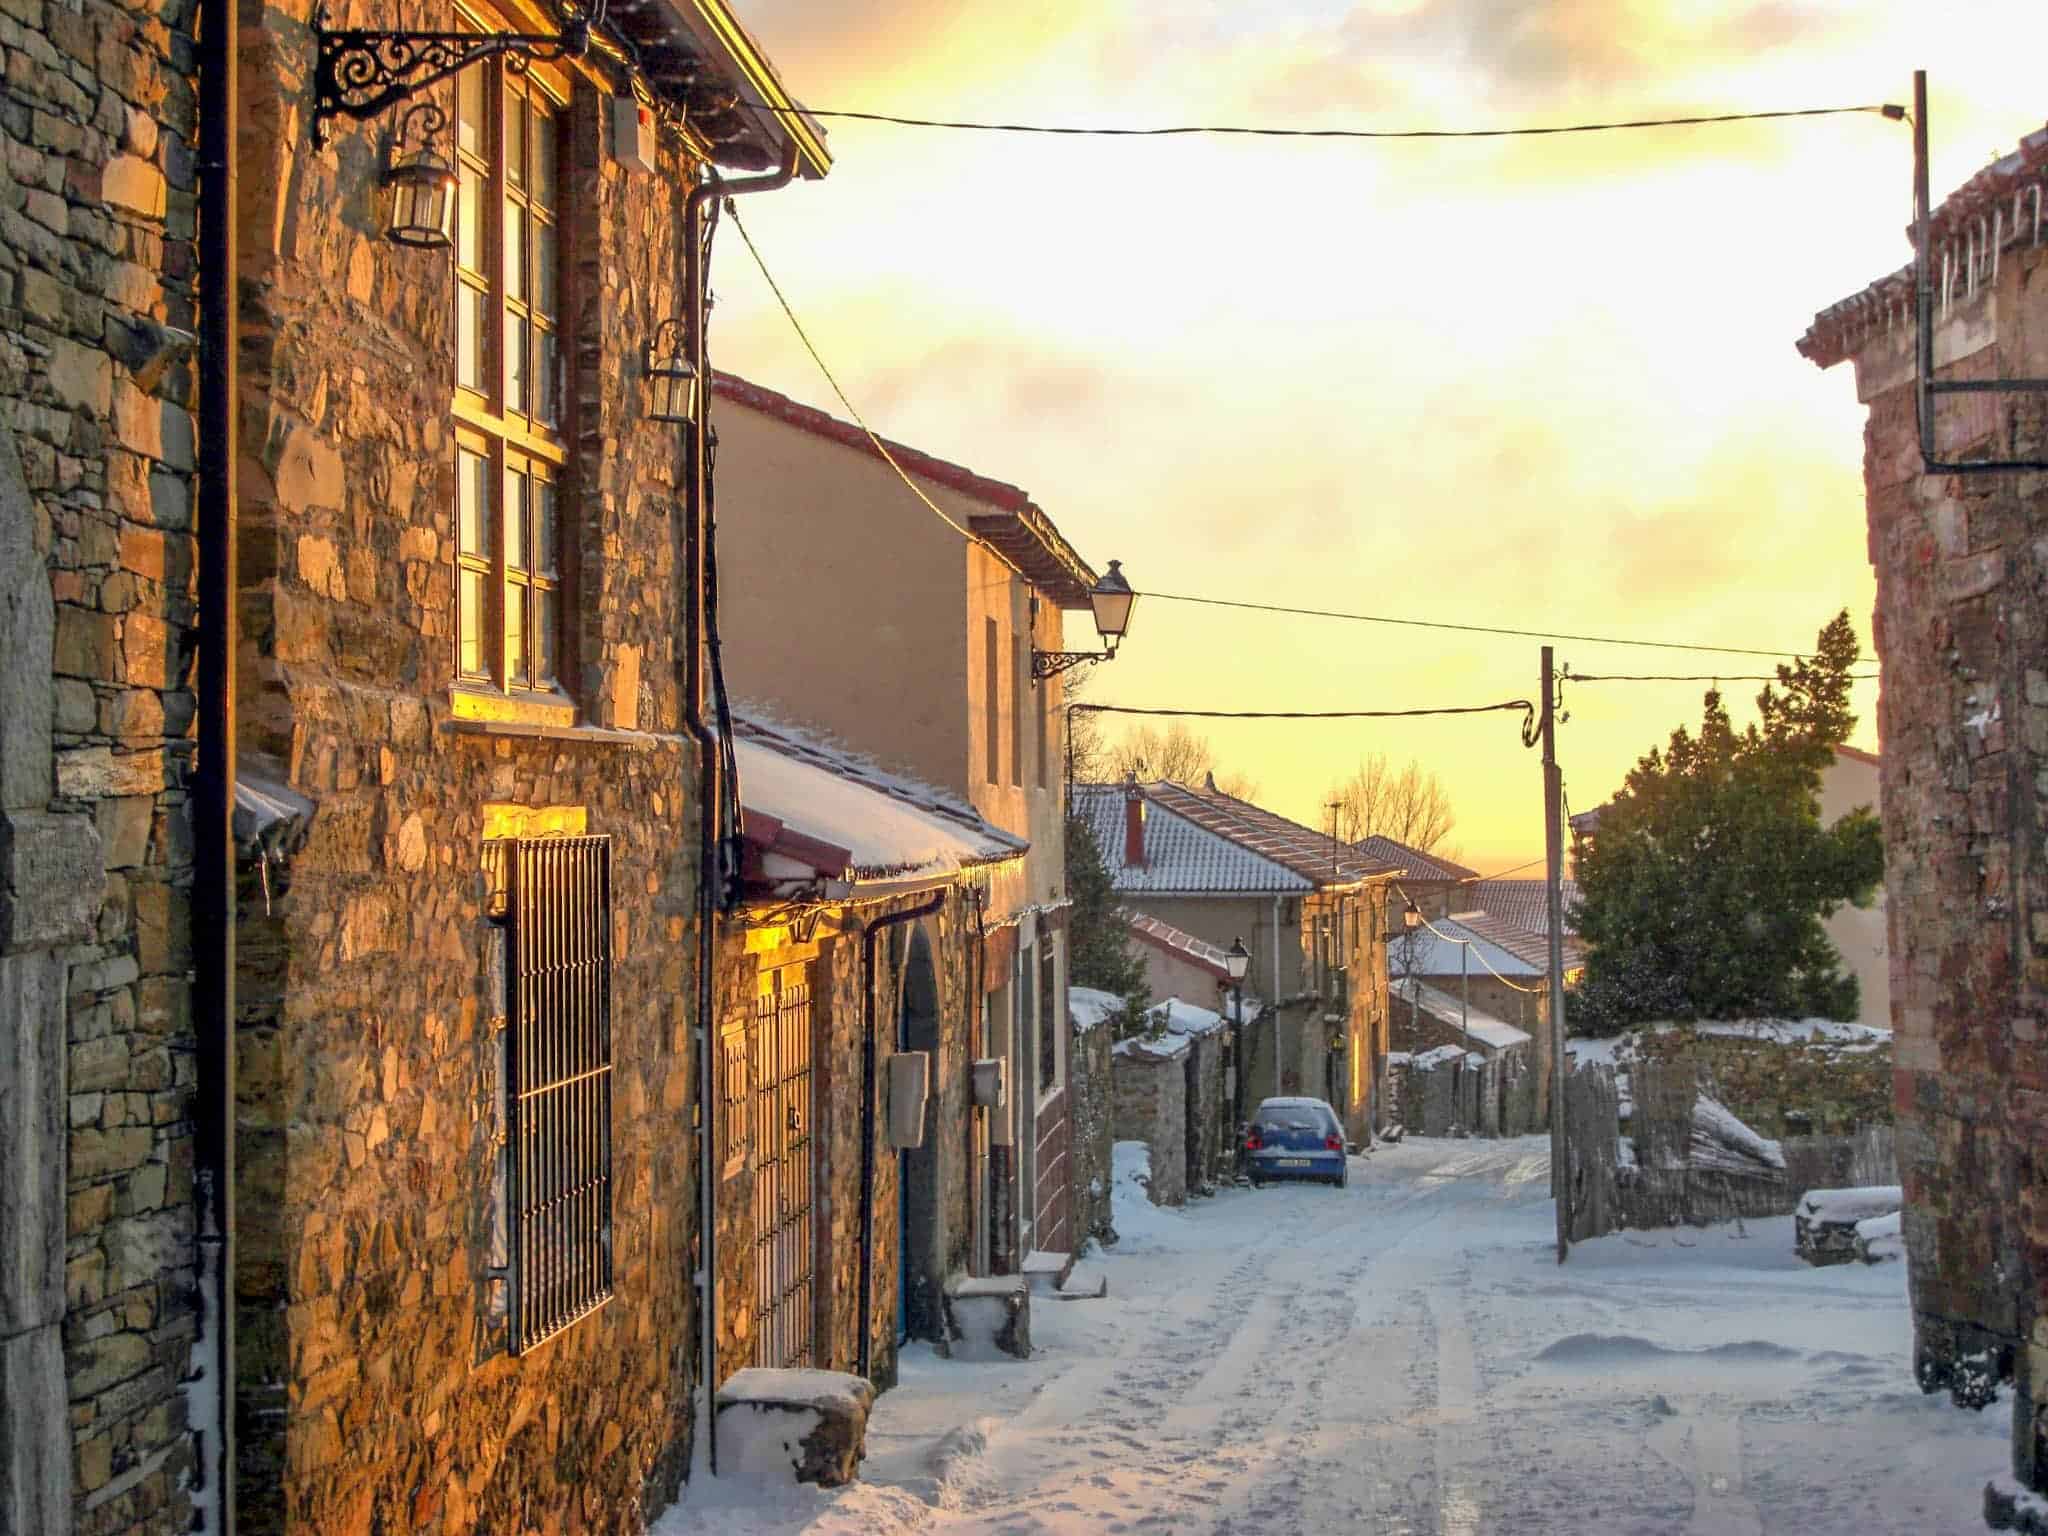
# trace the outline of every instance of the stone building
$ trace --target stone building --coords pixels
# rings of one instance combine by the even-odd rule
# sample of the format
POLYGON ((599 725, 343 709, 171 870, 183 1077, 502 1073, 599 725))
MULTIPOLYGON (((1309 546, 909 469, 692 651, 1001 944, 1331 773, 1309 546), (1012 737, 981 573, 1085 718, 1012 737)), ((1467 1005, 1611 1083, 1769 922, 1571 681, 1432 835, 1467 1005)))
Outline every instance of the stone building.
POLYGON ((1072 1252, 1082 1237, 1071 1220, 1070 1087, 1060 679, 1034 679, 1034 654, 1063 650, 1063 611, 1086 608, 1098 577, 1024 491, 899 443, 878 444, 862 428, 735 377, 719 376, 714 403, 722 469, 721 557, 728 580, 764 597, 727 613, 725 654, 735 693, 768 717, 796 722, 965 801, 992 824, 1030 844, 1025 858, 992 874, 982 915, 984 1011, 978 1053, 1009 1061, 1009 1113, 981 1117, 976 1163, 989 1169, 988 1199, 976 1201, 976 1245, 997 1275, 1017 1271, 1027 1251, 1072 1252), (848 615, 873 612, 857 646, 847 644, 848 615))
POLYGON ((892 1383, 900 1334, 948 1343, 943 1297, 950 1282, 988 1272, 988 1252, 976 1250, 987 1190, 979 1123, 991 1107, 974 1102, 969 1067, 978 1050, 979 922, 991 882, 1025 858, 1026 844, 988 823, 957 797, 827 747, 799 730, 738 720, 739 779, 745 820, 744 901, 721 941, 718 1016, 719 1119, 716 1150, 718 1381, 744 1366, 833 1368, 892 1383), (864 1107, 892 1105, 892 1057, 923 1052, 929 1069, 914 1137, 864 1107))
POLYGON ((1216 789, 1162 782, 1075 786, 1075 812, 1089 819, 1121 906, 1221 949, 1241 938, 1251 955, 1245 993, 1266 1000, 1256 1028, 1247 1031, 1244 1098, 1248 1107, 1264 1096, 1306 1094, 1329 1099, 1354 1139, 1365 1141, 1382 1125, 1388 1021, 1387 939, 1389 887, 1399 872, 1376 863, 1343 843, 1216 789))
MULTIPOLYGON (((2048 1140, 2048 858, 2040 838, 2048 770, 2048 478, 2036 470, 1930 468, 1920 435, 1915 272, 1910 264, 1818 314, 1798 349, 1822 368, 1848 362, 1869 417, 1864 440, 1869 555, 1878 579, 1873 631, 1884 678, 1878 713, 1899 1161, 1918 1369, 1924 1386, 1952 1385, 1975 1397, 1986 1368, 2015 1378, 2014 1468, 2023 1484, 2048 1487, 2048 1221, 2039 1150, 2048 1140)), ((2048 251, 2032 213, 2048 195, 2048 130, 2041 130, 1951 194, 1931 214, 1932 381, 1981 381, 2048 377, 2048 251)), ((1933 393, 1926 445, 1935 463, 2048 462, 2048 420, 2040 393, 1933 393)))
MULTIPOLYGON (((230 1498, 246 1532, 624 1528, 677 1497, 697 1431, 698 1104, 704 784, 701 559, 692 433, 651 370, 683 357, 712 166, 735 194, 826 171, 823 144, 722 0, 656 1, 586 31, 576 14, 470 4, 427 22, 476 38, 420 53, 322 29, 305 0, 257 11, 13 0, 0 16, 9 62, 0 175, 0 753, 5 767, 0 983, 21 1029, 0 1058, 0 1508, 39 1533, 216 1530, 230 1498)), ((367 0, 348 19, 370 28, 421 24, 415 11, 367 0)))

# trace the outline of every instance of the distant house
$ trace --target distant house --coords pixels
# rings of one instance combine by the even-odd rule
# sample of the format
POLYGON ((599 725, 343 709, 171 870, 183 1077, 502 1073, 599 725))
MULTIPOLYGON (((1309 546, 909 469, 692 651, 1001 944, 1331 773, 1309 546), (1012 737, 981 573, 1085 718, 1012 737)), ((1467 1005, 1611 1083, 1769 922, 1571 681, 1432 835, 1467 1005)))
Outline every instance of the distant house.
POLYGON ((1424 916, 1441 917, 1472 904, 1462 897, 1462 888, 1479 877, 1477 872, 1455 862, 1412 847, 1388 836, 1374 835, 1357 840, 1351 846, 1359 854, 1378 863, 1402 871, 1397 884, 1397 906, 1412 901, 1424 916))
POLYGON ((743 823, 738 920, 726 926, 717 975, 715 1185, 719 1381, 743 1366, 836 1368, 893 1382, 899 1335, 942 1338, 947 1280, 978 1270, 975 1247, 986 1225, 988 1188, 965 1154, 977 1112, 969 1090, 971 1000, 981 980, 976 918, 988 883, 1022 866, 1029 844, 985 820, 960 797, 868 762, 794 728, 734 720, 743 823), (922 1135, 892 1141, 872 1106, 887 1103, 892 1057, 923 1052, 930 1086, 922 1135))
POLYGON ((1252 955, 1245 989, 1270 1003, 1248 1041, 1243 1085, 1247 1103, 1269 1094, 1309 1093, 1329 1098, 1355 1136, 1365 1139, 1380 1123, 1388 1022, 1385 948, 1388 890, 1398 872, 1343 843, 1215 788, 1213 780, 1199 788, 1170 781, 1075 786, 1074 812, 1089 821, 1122 906, 1223 950, 1240 938, 1252 955))

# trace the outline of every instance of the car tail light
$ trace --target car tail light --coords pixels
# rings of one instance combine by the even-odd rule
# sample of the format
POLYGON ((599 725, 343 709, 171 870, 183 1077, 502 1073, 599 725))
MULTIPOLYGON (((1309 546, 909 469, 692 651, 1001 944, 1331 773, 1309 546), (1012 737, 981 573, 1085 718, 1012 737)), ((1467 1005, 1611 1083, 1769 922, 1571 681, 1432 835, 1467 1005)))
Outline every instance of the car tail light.
POLYGON ((1252 1131, 1246 1136, 1245 1146, 1247 1151, 1257 1151, 1262 1149, 1263 1143, 1260 1134, 1256 1131, 1252 1131))
POLYGON ((1325 1137, 1324 1150, 1340 1152, 1344 1151, 1344 1143, 1342 1137, 1335 1135, 1325 1137))

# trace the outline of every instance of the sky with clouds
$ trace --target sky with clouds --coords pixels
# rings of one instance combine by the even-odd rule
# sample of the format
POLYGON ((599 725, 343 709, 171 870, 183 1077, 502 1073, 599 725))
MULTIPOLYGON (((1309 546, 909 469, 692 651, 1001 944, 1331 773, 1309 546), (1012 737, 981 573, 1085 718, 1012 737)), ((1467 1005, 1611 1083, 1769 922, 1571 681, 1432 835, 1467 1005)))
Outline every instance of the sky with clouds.
MULTIPOLYGON (((1793 351, 1814 312, 1905 263, 1912 173, 1908 125, 1861 115, 1588 136, 1421 142, 1061 139, 830 122, 831 176, 741 206, 748 230, 819 348, 876 431, 1026 488, 1097 568, 1116 556, 1140 590, 1575 634, 1798 650, 1844 606, 1867 641, 1872 595, 1861 503, 1862 416, 1847 367, 1821 374, 1793 351)), ((2029 0, 1337 0, 735 0, 798 99, 818 108, 1057 123, 1464 128, 1909 101, 1913 68, 1928 69, 1936 198, 2048 119, 2038 68, 2048 17, 2029 0)), ((1251 613, 1142 598, 1124 652, 1088 685, 1101 703, 1231 709, 1407 709, 1535 696, 1540 641, 1251 613)), ((1258 781, 1262 802, 1314 824, 1329 786, 1372 751, 1433 769, 1452 793, 1458 822, 1446 845, 1486 872, 1541 856, 1541 771, 1508 715, 1393 722, 1209 724, 1221 761, 1258 781)), ((1574 808, 1599 803, 1640 753, 1700 713, 1698 683, 1568 687, 1558 751, 1574 808)), ((717 365, 844 415, 729 229, 714 262, 717 365)), ((1768 661, 1558 640, 1557 657, 1579 673, 1753 673, 1768 661)), ((1857 744, 1876 748, 1876 683, 1865 683, 1857 744)), ((1757 684, 1729 683, 1740 721, 1757 684)))

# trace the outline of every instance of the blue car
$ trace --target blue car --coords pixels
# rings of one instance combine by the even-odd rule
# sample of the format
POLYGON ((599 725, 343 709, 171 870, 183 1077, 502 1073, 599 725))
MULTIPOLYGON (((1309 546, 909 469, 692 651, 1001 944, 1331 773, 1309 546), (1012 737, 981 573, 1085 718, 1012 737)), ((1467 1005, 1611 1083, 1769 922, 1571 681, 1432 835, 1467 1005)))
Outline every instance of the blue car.
POLYGON ((1244 1146, 1249 1179, 1256 1188, 1269 1181, 1292 1179, 1327 1182, 1342 1188, 1348 1182, 1348 1161, 1343 1129, 1332 1107, 1322 1099, 1302 1097, 1279 1097, 1263 1100, 1248 1122, 1244 1146))

